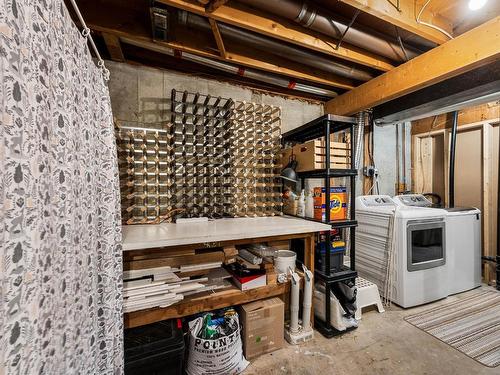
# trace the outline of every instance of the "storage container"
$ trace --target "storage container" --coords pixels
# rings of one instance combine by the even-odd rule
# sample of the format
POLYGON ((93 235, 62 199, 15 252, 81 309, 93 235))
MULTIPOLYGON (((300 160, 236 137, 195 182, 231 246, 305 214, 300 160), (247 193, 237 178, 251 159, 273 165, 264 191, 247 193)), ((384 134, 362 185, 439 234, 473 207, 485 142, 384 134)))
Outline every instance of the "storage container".
MULTIPOLYGON (((330 272, 336 272, 340 271, 343 265, 344 261, 344 256, 346 248, 345 242, 339 239, 332 241, 330 248, 330 272)), ((326 272, 326 260, 325 241, 320 242, 316 243, 315 252, 316 269, 322 272, 326 272)))
POLYGON ((126 329, 124 335, 125 375, 183 375, 184 354, 185 348, 181 321, 178 319, 172 319, 134 328, 126 329))
MULTIPOLYGON (((340 271, 344 262, 345 247, 341 248, 336 248, 338 249, 331 248, 330 253, 330 272, 336 272, 340 271)), ((316 269, 322 272, 326 272, 326 260, 325 251, 320 251, 316 253, 316 269)))
POLYGON ((278 273, 288 273, 290 268, 295 271, 296 257, 296 253, 292 251, 288 250, 279 250, 275 252, 274 263, 275 268, 278 273))
MULTIPOLYGON (((346 187, 342 186, 330 187, 330 221, 337 220, 345 220, 347 217, 347 192, 346 187)), ((315 187, 313 190, 314 212, 314 218, 325 222, 326 218, 326 207, 325 203, 326 195, 326 187, 315 187)))
MULTIPOLYGON (((326 152, 324 139, 316 139, 300 144, 284 150, 282 154, 282 164, 287 165, 292 154, 295 155, 298 164, 296 171, 299 172, 309 171, 317 169, 325 169, 326 157, 326 152)), ((345 142, 330 141, 330 168, 339 169, 350 169, 350 145, 345 142)))

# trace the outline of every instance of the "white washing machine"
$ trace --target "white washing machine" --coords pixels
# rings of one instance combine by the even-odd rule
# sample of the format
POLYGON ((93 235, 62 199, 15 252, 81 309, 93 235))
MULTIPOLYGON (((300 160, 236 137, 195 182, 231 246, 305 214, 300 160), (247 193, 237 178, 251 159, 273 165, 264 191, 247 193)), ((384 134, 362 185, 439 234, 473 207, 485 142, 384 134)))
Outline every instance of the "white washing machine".
POLYGON ((361 196, 356 199, 356 217, 358 224, 356 231, 356 268, 360 276, 376 283, 382 295, 386 295, 395 303, 405 308, 419 305, 444 298, 448 295, 448 288, 446 254, 446 228, 445 213, 442 209, 438 211, 414 209, 398 206, 389 196, 377 195, 361 196))
MULTIPOLYGON (((473 289, 481 285, 481 211, 473 207, 457 207, 444 209, 446 213, 447 230, 446 240, 448 259, 448 278, 449 294, 453 294, 473 289)), ((432 203, 421 194, 409 194, 393 197, 396 204, 407 207, 411 207, 427 209, 432 209, 432 203)))

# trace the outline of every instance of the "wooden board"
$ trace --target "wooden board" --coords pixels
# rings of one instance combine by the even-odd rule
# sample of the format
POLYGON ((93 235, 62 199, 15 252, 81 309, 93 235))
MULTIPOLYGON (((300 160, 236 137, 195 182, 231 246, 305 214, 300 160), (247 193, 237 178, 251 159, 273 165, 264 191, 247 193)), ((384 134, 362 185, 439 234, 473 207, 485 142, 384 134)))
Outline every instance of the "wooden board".
POLYGON ((162 257, 174 257, 179 256, 183 257, 186 256, 195 255, 195 248, 183 248, 179 247, 179 248, 150 249, 146 250, 139 250, 132 252, 124 252, 123 257, 124 261, 130 261, 137 260, 152 259, 162 257))
MULTIPOLYGON (((482 241, 483 255, 490 256, 496 256, 496 190, 498 178, 498 118, 463 125, 458 128, 457 143, 455 188, 455 206, 474 206, 480 208, 482 212, 482 241)), ((450 129, 440 129, 424 134, 414 135, 412 139, 414 146, 413 151, 414 173, 414 191, 423 192, 421 178, 423 171, 427 170, 427 176, 432 176, 432 188, 435 192, 444 191, 444 203, 448 206, 448 182, 450 129), (433 153, 423 166, 420 161, 420 143, 426 140, 434 140, 443 138, 443 147, 431 147, 433 153), (438 159, 442 157, 443 163, 438 159), (437 173, 443 175, 438 177, 437 173), (440 171, 443 166, 444 171, 440 171)), ((495 275, 494 263, 490 262, 484 262, 484 281, 490 284, 495 275)))
POLYGON ((225 290, 213 293, 209 292, 205 292, 194 296, 188 297, 174 305, 163 308, 155 308, 128 313, 124 314, 124 322, 125 328, 131 328, 167 319, 183 317, 226 307, 239 305, 253 301, 281 295, 290 291, 290 282, 283 284, 270 285, 243 292, 235 287, 225 290))
MULTIPOLYGON (((430 41, 440 44, 450 40, 445 34, 431 27, 421 24, 416 21, 416 12, 415 8, 421 9, 422 4, 416 4, 416 0, 340 0, 340 1, 371 15, 381 19, 430 41), (399 4, 399 10, 393 5, 393 4, 399 4)), ((438 13, 426 11, 423 15, 422 20, 444 29, 451 35, 454 27, 449 21, 442 17, 438 13)), ((328 0, 335 3, 338 0, 328 0)))
MULTIPOLYGON (((130 328, 148 324, 162 320, 192 315, 196 313, 209 311, 225 307, 232 306, 270 297, 279 296, 286 302, 290 288, 289 283, 283 284, 277 284, 273 282, 267 286, 243 292, 234 287, 213 293, 211 292, 205 292, 190 296, 175 304, 164 308, 155 308, 136 311, 124 314, 124 320, 125 328, 130 328)), ((304 233, 306 234, 281 235, 257 238, 235 240, 214 244, 217 248, 222 247, 233 247, 236 245, 259 243, 277 242, 287 241, 287 243, 292 239, 304 239, 304 258, 305 264, 310 270, 314 272, 314 263, 315 233, 304 233)), ((207 245, 199 244, 194 244, 168 248, 163 248, 162 252, 174 251, 192 249, 199 249, 207 245)), ((149 250, 134 250, 126 252, 127 256, 132 256, 136 253, 143 256, 154 248, 149 250)), ((313 310, 311 316, 314 317, 313 310)))
POLYGON ((130 261, 125 261, 123 266, 125 270, 133 270, 157 267, 169 266, 172 267, 179 267, 183 265, 191 265, 220 262, 223 262, 225 258, 223 251, 212 250, 214 251, 206 251, 193 255, 169 257, 159 257, 151 259, 147 259, 130 261))
POLYGON ((327 102, 325 106, 325 112, 338 115, 350 115, 378 105, 461 74, 492 62, 500 57, 500 15, 492 20, 453 39, 367 82, 327 102))
MULTIPOLYGON (((499 125, 494 126, 488 123, 484 125, 488 130, 486 136, 489 136, 485 140, 490 152, 486 155, 483 151, 485 165, 483 170, 487 170, 488 180, 485 179, 484 194, 483 198, 485 211, 483 213, 483 220, 485 240, 485 255, 490 256, 496 256, 497 240, 497 211, 498 203, 496 194, 498 187, 499 139, 499 125)), ((490 283, 495 277, 496 273, 495 268, 495 264, 491 262, 486 262, 486 282, 490 283)))
MULTIPOLYGON (((298 172, 309 171, 317 169, 324 169, 326 160, 324 141, 320 140, 313 140, 293 146, 293 148, 283 149, 282 154, 281 163, 286 166, 292 154, 296 157, 298 164, 296 171, 298 172)), ((330 153, 330 168, 345 169, 350 168, 349 145, 343 142, 331 142, 330 153)))
MULTIPOLYGON (((484 121, 490 119, 497 119, 500 114, 500 102, 496 101, 475 106, 459 110, 458 117, 458 127, 469 124, 484 121)), ((420 134, 435 130, 451 128, 453 120, 451 114, 443 114, 436 117, 434 116, 418 120, 412 122, 411 130, 412 134, 420 134)))
POLYGON ((341 47, 335 48, 337 41, 323 34, 316 33, 311 30, 304 30, 298 25, 283 19, 277 20, 272 18, 268 15, 255 9, 251 9, 235 3, 222 6, 211 13, 206 13, 203 6, 184 0, 157 0, 161 3, 188 11, 203 16, 207 16, 218 21, 226 23, 245 29, 307 48, 383 71, 387 71, 393 68, 389 60, 368 52, 356 47, 343 43, 341 47))
POLYGON ((227 58, 227 55, 223 40, 219 29, 216 21, 212 19, 209 19, 210 25, 220 54, 222 58, 227 58))
POLYGON ((482 203, 482 130, 480 129, 473 130, 462 132, 459 131, 457 135, 455 169, 455 206, 474 207, 479 207, 483 212, 482 203))

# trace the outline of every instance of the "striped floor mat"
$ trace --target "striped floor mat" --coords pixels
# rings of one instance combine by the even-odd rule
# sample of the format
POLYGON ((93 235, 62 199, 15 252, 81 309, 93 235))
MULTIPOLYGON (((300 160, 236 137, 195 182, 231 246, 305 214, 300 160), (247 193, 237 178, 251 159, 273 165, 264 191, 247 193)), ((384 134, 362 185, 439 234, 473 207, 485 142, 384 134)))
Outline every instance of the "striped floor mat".
POLYGON ((437 306, 416 314, 405 317, 406 321, 444 342, 477 361, 489 367, 497 367, 500 363, 500 292, 480 288, 458 297, 456 301, 437 306))

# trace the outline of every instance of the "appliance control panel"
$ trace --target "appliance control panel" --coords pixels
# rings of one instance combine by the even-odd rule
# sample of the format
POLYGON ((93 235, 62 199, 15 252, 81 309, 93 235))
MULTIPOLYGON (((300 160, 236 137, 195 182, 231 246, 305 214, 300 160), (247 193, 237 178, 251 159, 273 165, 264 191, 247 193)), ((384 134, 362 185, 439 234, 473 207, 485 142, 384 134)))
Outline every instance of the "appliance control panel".
POLYGON ((391 198, 390 196, 384 195, 367 195, 369 196, 364 196, 360 197, 362 202, 366 207, 381 206, 394 206, 395 204, 391 198))
POLYGON ((421 194, 408 194, 406 195, 400 195, 396 197, 402 202, 400 203, 402 203, 407 206, 426 207, 430 207, 432 206, 432 202, 431 202, 421 194))

